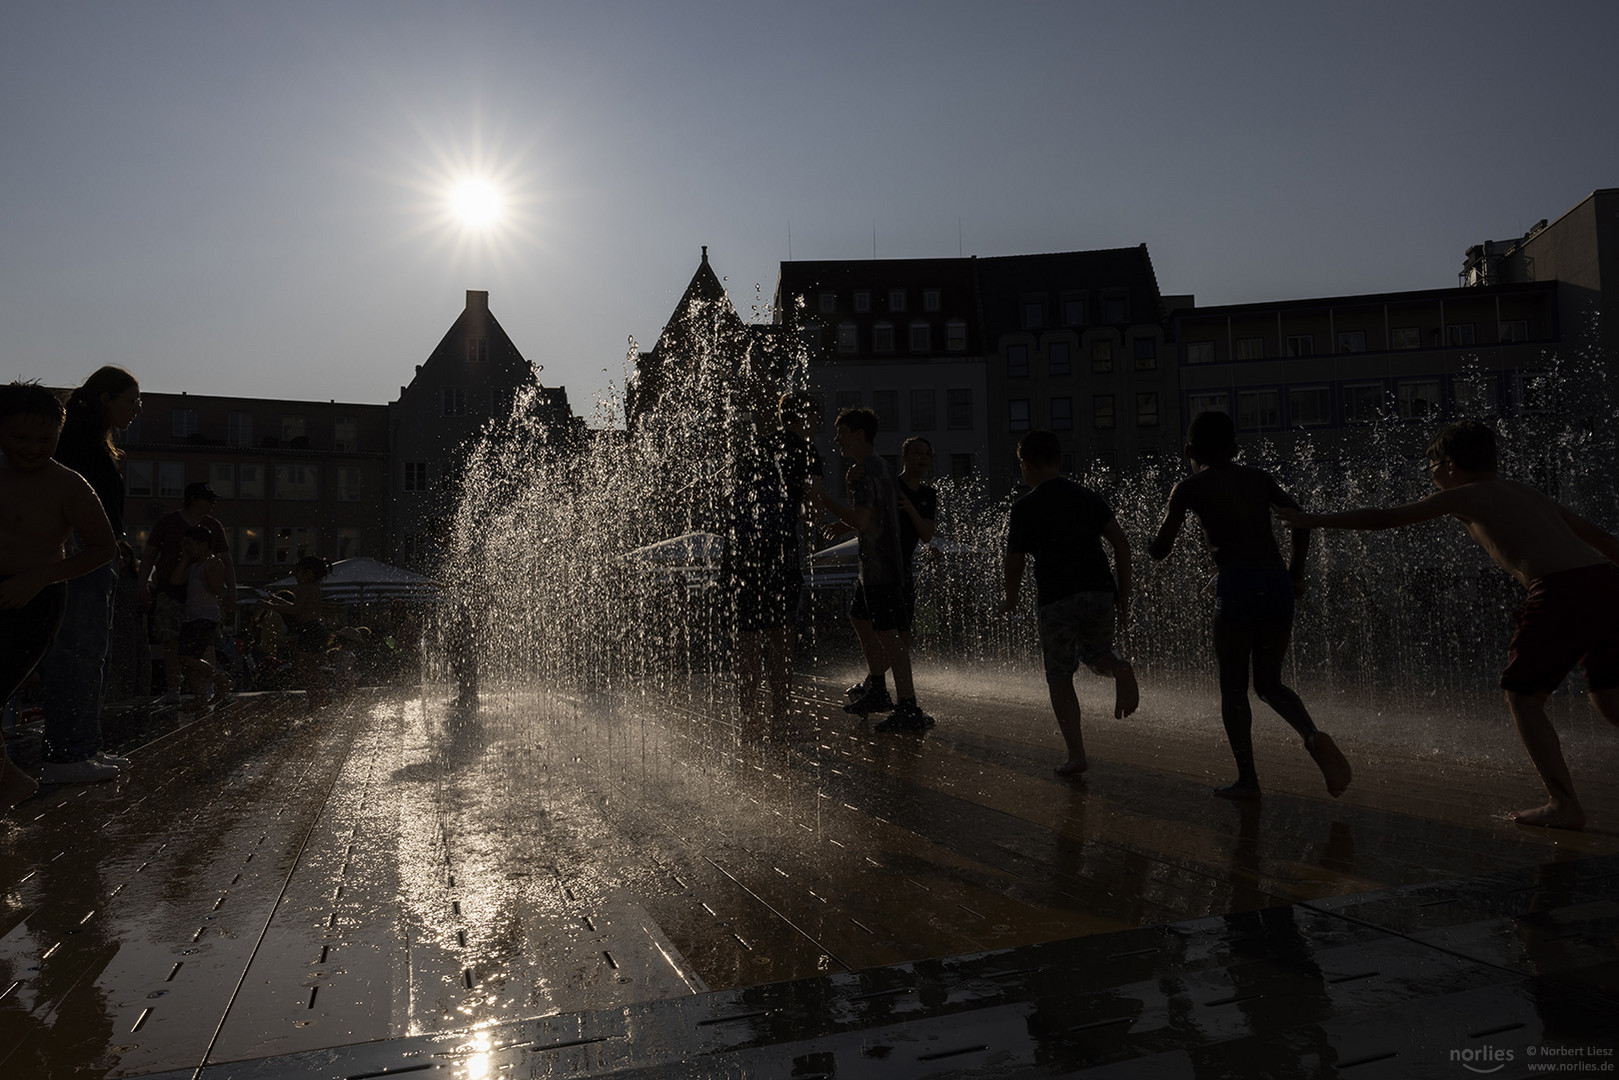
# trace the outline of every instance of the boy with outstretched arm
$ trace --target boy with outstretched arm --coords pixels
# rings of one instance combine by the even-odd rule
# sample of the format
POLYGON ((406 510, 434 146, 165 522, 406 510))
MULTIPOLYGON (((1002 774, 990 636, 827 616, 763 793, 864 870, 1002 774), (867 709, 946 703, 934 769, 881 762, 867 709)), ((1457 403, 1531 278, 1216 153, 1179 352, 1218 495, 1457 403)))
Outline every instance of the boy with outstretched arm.
POLYGON ((1054 769, 1061 776, 1078 776, 1088 768, 1081 732, 1081 712, 1073 680, 1080 664, 1115 680, 1115 718, 1131 714, 1139 705, 1139 692, 1132 668, 1114 648, 1115 628, 1122 630, 1128 623, 1131 564, 1129 543, 1106 501, 1096 493, 1061 475, 1061 452, 1058 437, 1050 431, 1030 431, 1016 448, 1024 480, 1031 490, 1016 501, 1011 509, 1005 563, 1005 599, 999 610, 1008 614, 1017 608, 1028 556, 1034 556, 1038 629, 1049 696, 1069 756, 1054 769), (1100 542, 1104 540, 1111 546, 1117 579, 1100 542))
POLYGON ((1509 647, 1509 660, 1499 679, 1518 733, 1549 795, 1546 805, 1514 814, 1514 821, 1527 825, 1580 830, 1586 821, 1556 734, 1545 712, 1544 703, 1577 661, 1584 669, 1593 706, 1610 722, 1619 725, 1619 568, 1619 540, 1531 487, 1498 477, 1495 431, 1477 420, 1465 420, 1444 428, 1428 447, 1428 471, 1439 490, 1417 502, 1319 515, 1280 509, 1277 514, 1296 528, 1388 529, 1445 516, 1457 518, 1494 561, 1526 586, 1529 592, 1509 647))
MULTIPOLYGON (((14 382, 0 388, 0 705, 12 696, 49 649, 64 615, 67 580, 93 571, 114 559, 116 547, 110 524, 93 489, 83 477, 52 459, 66 414, 58 397, 35 383, 14 382), (76 532, 80 545, 73 554, 64 554, 65 547, 76 532)), ((32 795, 38 785, 0 750, 0 811, 32 795)))
POLYGON ((1282 666, 1291 635, 1295 598, 1304 594, 1308 533, 1301 529, 1293 531, 1291 564, 1284 564, 1272 528, 1271 507, 1296 508, 1298 504, 1264 470, 1238 464, 1235 425, 1225 412, 1205 412, 1192 419, 1184 452, 1195 472, 1175 486, 1158 532, 1148 549, 1151 559, 1168 557, 1189 510, 1197 516, 1218 569, 1212 636, 1219 674, 1222 719, 1238 771, 1237 781, 1214 792, 1221 797, 1246 800, 1260 798, 1251 734, 1252 712, 1248 697, 1250 666, 1255 693, 1294 728, 1322 772, 1330 795, 1339 797, 1353 778, 1350 766, 1331 738, 1316 728, 1301 698, 1281 681, 1282 666))

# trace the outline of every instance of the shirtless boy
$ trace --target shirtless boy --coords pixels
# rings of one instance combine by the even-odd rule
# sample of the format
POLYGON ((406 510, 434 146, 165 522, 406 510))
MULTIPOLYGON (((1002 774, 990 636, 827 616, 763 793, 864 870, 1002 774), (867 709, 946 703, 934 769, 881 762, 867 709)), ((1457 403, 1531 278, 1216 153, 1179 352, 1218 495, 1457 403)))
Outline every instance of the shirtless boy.
POLYGON ((1280 509, 1277 514, 1293 526, 1381 530, 1449 515, 1457 519, 1494 560, 1529 589, 1499 682, 1520 737, 1549 794, 1547 804, 1512 815, 1520 824, 1569 829, 1582 829, 1586 821, 1555 732, 1545 712, 1544 703, 1577 661, 1584 669, 1593 706, 1609 721, 1619 726, 1619 568, 1619 540, 1531 487, 1498 477, 1495 432, 1482 422, 1467 420, 1445 427, 1428 447, 1428 470, 1439 490, 1423 499, 1403 505, 1320 515, 1280 509))
MULTIPOLYGON (((66 581, 106 565, 117 552, 109 522, 93 489, 82 476, 52 460, 65 415, 62 403, 48 390, 34 383, 14 382, 0 388, 0 704, 11 697, 49 649, 64 613, 66 581), (73 555, 64 556, 64 546, 75 531, 82 545, 73 555)), ((32 796, 38 784, 0 752, 0 810, 32 796)))

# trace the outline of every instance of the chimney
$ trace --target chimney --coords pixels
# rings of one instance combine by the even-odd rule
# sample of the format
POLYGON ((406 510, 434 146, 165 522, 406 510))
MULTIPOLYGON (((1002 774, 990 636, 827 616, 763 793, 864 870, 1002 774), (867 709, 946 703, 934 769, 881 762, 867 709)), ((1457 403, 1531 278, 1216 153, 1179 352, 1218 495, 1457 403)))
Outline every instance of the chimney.
POLYGON ((488 311, 488 290, 466 290, 466 309, 477 311, 488 311))
POLYGON ((702 253, 701 261, 705 266, 708 262, 708 250, 707 245, 703 245, 701 249, 702 253))

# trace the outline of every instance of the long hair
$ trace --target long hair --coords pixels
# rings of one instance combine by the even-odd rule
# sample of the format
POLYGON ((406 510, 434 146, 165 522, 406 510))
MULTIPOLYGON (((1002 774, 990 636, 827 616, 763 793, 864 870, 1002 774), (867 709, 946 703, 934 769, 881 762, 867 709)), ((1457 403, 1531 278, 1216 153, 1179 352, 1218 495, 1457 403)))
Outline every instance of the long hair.
POLYGON ((117 397, 132 387, 138 387, 138 382, 130 372, 118 366, 106 365, 97 370, 79 387, 72 392, 66 404, 67 423, 89 425, 100 434, 112 459, 116 462, 124 456, 113 440, 112 427, 107 408, 101 399, 102 395, 117 397))

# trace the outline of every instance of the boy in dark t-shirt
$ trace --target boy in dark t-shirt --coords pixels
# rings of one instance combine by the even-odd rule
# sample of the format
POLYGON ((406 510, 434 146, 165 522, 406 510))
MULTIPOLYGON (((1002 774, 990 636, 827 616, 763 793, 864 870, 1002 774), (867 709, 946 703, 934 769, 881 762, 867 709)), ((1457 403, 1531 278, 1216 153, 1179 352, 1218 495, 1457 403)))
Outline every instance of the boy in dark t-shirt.
POLYGON ((1328 734, 1317 730, 1302 700, 1281 681, 1281 670, 1291 632, 1295 596, 1303 594, 1308 531, 1294 529, 1291 568, 1283 562, 1272 531, 1271 507, 1297 508, 1297 503, 1263 470, 1234 463, 1237 448, 1234 423, 1225 412, 1199 413, 1190 426, 1185 451, 1196 472, 1175 486, 1159 531, 1148 549, 1155 561, 1169 555, 1188 510, 1197 515, 1218 568, 1213 636, 1219 672, 1222 718, 1238 770, 1237 780, 1214 794, 1232 799, 1257 799, 1260 795, 1252 748, 1252 713, 1248 698, 1250 663, 1255 693, 1298 732, 1336 799, 1351 782, 1351 768, 1328 734))
POLYGON ((1072 678, 1081 664, 1116 681, 1115 717, 1132 714, 1140 700, 1132 668, 1114 648, 1115 629, 1127 624, 1131 568, 1129 543, 1107 503, 1094 492, 1061 475, 1060 442, 1051 431, 1032 431, 1019 442, 1018 454, 1023 476, 1031 490, 1015 502, 1011 511, 1005 570, 1006 598, 1000 609, 1005 614, 1016 609, 1028 555, 1034 557, 1039 634, 1050 700, 1069 753, 1067 759, 1054 770, 1062 776, 1078 776, 1088 768, 1082 740, 1079 705, 1072 678), (1105 539, 1113 550, 1117 579, 1100 542, 1105 539))

